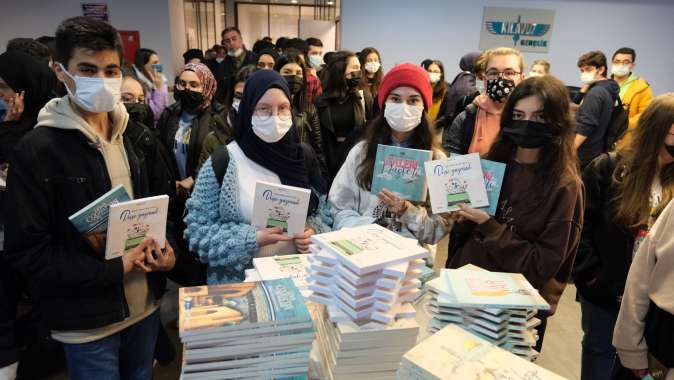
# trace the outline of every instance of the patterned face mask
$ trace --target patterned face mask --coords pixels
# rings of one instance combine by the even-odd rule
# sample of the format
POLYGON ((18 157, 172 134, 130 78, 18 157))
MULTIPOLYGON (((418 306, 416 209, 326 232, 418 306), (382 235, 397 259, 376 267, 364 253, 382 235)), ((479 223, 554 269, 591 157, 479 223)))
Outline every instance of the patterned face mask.
POLYGON ((499 78, 497 79, 491 79, 487 80, 487 94, 489 98, 496 102, 504 102, 511 93, 515 85, 514 81, 509 79, 499 78))

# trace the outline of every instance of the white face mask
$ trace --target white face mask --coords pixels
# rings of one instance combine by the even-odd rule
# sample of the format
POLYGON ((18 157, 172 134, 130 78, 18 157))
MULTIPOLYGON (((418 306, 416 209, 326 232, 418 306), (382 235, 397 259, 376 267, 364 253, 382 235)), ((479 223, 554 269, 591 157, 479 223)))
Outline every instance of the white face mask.
POLYGON ((581 72, 580 78, 581 82, 585 84, 590 84, 595 81, 596 72, 584 72, 582 74, 581 72))
POLYGON ((242 100, 238 98, 234 98, 232 102, 232 108, 238 112, 239 110, 240 102, 242 100))
POLYGON ((290 129, 292 125, 292 118, 288 117, 286 121, 277 116, 268 117, 268 118, 253 115, 251 121, 253 131, 262 141, 269 143, 276 143, 284 137, 290 129))
POLYGON ((429 73, 428 75, 431 83, 434 84, 440 81, 442 73, 429 73))
POLYGON ((423 111, 423 107, 415 106, 411 106, 404 103, 385 102, 385 108, 384 115, 387 122, 392 129, 401 132, 407 132, 412 130, 420 124, 423 111))
POLYGON ((540 77, 544 75, 545 74, 537 73, 539 72, 535 72, 531 71, 533 72, 529 72, 528 77, 540 77))
POLYGON ((613 65, 611 69, 612 74, 618 77, 624 77, 630 74, 630 70, 629 66, 625 65, 613 65))
POLYGON ((367 62, 364 66, 366 71, 367 71, 370 73, 375 73, 380 69, 381 65, 379 62, 367 62))
POLYGON ((106 78, 92 77, 72 76, 59 62, 59 65, 65 74, 74 81, 76 90, 74 94, 68 86, 65 86, 72 100, 79 106, 88 112, 97 113, 108 112, 112 111, 115 105, 121 99, 121 93, 122 77, 116 78, 106 78))
POLYGON ((311 67, 315 69, 318 69, 324 64, 322 56, 318 55, 310 55, 309 58, 309 62, 311 67))
POLYGON ((484 87, 484 82, 481 80, 476 80, 476 89, 479 93, 483 93, 485 88, 484 87))
POLYGON ((226 53, 231 57, 238 57, 243 53, 243 49, 241 48, 239 48, 235 50, 230 50, 226 53))
POLYGON ((215 59, 217 63, 222 63, 224 61, 224 57, 218 57, 215 59))

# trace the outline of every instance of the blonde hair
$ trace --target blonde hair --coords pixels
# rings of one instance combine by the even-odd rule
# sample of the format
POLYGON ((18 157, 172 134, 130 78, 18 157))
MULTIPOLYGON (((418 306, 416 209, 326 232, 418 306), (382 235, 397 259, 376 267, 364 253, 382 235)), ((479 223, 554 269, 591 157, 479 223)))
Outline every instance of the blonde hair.
POLYGON ((531 64, 531 68, 536 65, 539 65, 543 67, 547 75, 550 71, 550 63, 547 61, 543 59, 538 59, 540 60, 536 60, 531 64))
POLYGON ((489 62, 493 57, 498 56, 502 56, 513 55, 518 57, 519 61, 519 66, 520 72, 523 72, 525 66, 523 57, 522 53, 518 50, 513 48, 505 47, 497 47, 499 48, 490 49, 486 50, 478 59, 483 58, 484 55, 484 60, 483 67, 486 72, 486 70, 489 62))

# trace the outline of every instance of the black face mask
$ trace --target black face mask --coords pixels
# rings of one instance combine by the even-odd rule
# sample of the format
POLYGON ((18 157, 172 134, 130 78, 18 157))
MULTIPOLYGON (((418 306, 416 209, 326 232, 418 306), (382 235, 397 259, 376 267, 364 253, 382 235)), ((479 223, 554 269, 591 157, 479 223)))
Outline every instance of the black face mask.
POLYGON ((498 102, 504 102, 511 93, 515 85, 514 81, 507 79, 500 78, 498 79, 491 79, 487 80, 486 86, 486 90, 487 94, 493 101, 498 102))
POLYGON ((129 118, 134 121, 145 125, 151 128, 152 124, 147 125, 148 121, 152 119, 152 110, 147 104, 143 103, 124 103, 125 106, 129 115, 129 118))
POLYGON ((189 90, 178 90, 174 92, 174 97, 176 101, 180 102, 183 110, 189 112, 194 112, 197 108, 203 104, 204 98, 202 93, 196 92, 189 90))
POLYGON ((294 95, 301 91, 302 87, 304 83, 303 79, 295 75, 284 75, 283 77, 287 83, 289 87, 290 93, 294 95))
POLYGON ((362 77, 362 73, 359 71, 355 72, 350 73, 351 77, 347 79, 347 85, 349 89, 353 89, 359 86, 361 82, 362 77))
POLYGON ((502 133, 519 147, 528 149, 539 148, 547 143, 554 141, 557 136, 554 133, 550 125, 551 124, 524 120, 512 120, 509 126, 503 128, 502 133))
POLYGON ((674 145, 666 145, 665 143, 665 147, 670 156, 674 158, 674 145))

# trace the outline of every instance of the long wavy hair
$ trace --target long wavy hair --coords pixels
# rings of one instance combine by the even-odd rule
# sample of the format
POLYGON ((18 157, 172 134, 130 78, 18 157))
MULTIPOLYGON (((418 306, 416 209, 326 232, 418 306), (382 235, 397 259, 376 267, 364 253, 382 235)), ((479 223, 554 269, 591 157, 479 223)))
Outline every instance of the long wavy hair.
POLYGON ((649 196, 654 179, 659 178, 663 190, 661 203, 652 215, 657 216, 674 196, 674 163, 662 164, 660 157, 664 144, 665 139, 674 124, 674 93, 667 93, 654 98, 647 108, 640 116, 631 141, 619 154, 617 167, 613 174, 613 178, 618 187, 615 203, 614 217, 616 222, 629 229, 638 227, 647 224, 651 211, 649 196))
MULTIPOLYGON (((362 161, 358 167, 356 177, 358 185, 363 189, 370 191, 373 177, 377 148, 379 144, 389 145, 392 137, 392 131, 384 116, 383 117, 386 105, 385 102, 381 113, 369 124, 364 138, 365 144, 364 149, 365 155, 362 161)), ((442 151, 438 141, 435 137, 433 122, 428 119, 427 110, 424 110, 420 124, 415 128, 410 140, 410 148, 414 149, 431 150, 434 154, 434 158, 437 158, 437 152, 442 151)))
MULTIPOLYGON (((539 194, 545 194, 551 189, 558 185, 562 179, 570 179, 580 181, 576 153, 573 143, 575 134, 572 124, 570 109, 570 100, 565 86, 561 81, 552 76, 527 78, 516 87, 507 101, 501 116, 501 131, 513 121, 514 108, 520 100, 532 96, 538 97, 543 105, 543 117, 553 130, 556 137, 541 147, 539 158, 534 169, 537 183, 542 186, 539 194)), ((496 161, 506 163, 513 157, 517 148, 516 144, 501 132, 485 158, 496 161)))
POLYGON ((367 56, 372 53, 376 54, 378 59, 381 65, 381 56, 379 52, 376 48, 372 47, 366 47, 358 54, 359 60, 361 64, 362 73, 364 80, 369 83, 373 97, 378 94, 379 87, 383 78, 383 67, 380 67, 378 71, 375 73, 371 83, 368 82, 370 81, 367 77, 368 73, 365 67, 367 56))

